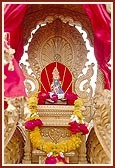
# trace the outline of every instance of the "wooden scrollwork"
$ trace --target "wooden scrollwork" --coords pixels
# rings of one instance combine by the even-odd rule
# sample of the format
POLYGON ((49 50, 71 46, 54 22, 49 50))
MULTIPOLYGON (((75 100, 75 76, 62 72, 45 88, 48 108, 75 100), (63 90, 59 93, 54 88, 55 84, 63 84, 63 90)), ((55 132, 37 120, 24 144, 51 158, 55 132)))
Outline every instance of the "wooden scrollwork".
POLYGON ((94 128, 92 128, 89 135, 86 143, 87 151, 86 153, 87 155, 88 164, 110 164, 110 158, 109 158, 101 145, 99 140, 97 136, 96 135, 94 128))
POLYGON ((101 145, 102 145, 103 149, 107 155, 110 160, 111 158, 111 149, 112 151, 111 142, 111 92, 108 90, 103 90, 103 92, 101 92, 95 95, 94 101, 95 103, 95 107, 94 124, 94 128, 97 136, 99 140, 101 145))

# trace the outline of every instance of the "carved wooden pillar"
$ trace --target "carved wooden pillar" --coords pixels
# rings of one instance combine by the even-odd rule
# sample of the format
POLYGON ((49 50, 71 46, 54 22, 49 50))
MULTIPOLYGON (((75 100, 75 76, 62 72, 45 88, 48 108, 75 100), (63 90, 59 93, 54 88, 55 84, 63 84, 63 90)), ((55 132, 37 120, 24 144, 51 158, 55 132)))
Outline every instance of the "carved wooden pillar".
POLYGON ((29 136, 29 132, 27 130, 26 132, 26 138, 24 150, 24 157, 22 163, 25 164, 30 164, 31 162, 31 144, 29 136))
POLYGON ((82 143, 81 144, 80 148, 78 150, 78 163, 81 164, 87 164, 86 153, 86 137, 84 134, 81 138, 82 143))

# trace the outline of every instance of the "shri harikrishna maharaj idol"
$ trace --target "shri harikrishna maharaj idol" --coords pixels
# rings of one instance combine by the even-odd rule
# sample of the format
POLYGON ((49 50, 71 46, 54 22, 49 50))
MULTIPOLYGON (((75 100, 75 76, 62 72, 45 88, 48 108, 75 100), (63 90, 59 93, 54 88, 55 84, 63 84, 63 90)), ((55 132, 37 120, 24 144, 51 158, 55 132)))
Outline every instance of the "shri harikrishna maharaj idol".
POLYGON ((54 94, 54 93, 58 95, 58 99, 64 98, 64 92, 61 87, 62 87, 61 80, 60 82, 60 77, 57 67, 55 67, 52 73, 53 75, 53 81, 51 85, 52 92, 51 90, 50 95, 51 98, 52 94, 54 94))

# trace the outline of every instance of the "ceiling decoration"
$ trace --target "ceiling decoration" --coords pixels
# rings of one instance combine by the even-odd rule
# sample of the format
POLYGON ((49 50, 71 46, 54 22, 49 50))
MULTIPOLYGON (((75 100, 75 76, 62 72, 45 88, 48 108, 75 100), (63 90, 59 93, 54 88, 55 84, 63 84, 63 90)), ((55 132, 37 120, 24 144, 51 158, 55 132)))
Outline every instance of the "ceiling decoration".
POLYGON ((76 25, 81 25, 83 30, 85 30, 87 33, 87 38, 89 39, 91 47, 92 45, 93 47, 93 32, 91 24, 89 19, 84 9, 81 4, 73 4, 75 5, 67 4, 34 4, 30 5, 29 5, 23 21, 24 33, 24 44, 25 46, 28 42, 28 40, 31 36, 31 33, 36 27, 38 25, 49 23, 58 18, 64 18, 62 19, 64 23, 68 23, 75 26, 76 25))

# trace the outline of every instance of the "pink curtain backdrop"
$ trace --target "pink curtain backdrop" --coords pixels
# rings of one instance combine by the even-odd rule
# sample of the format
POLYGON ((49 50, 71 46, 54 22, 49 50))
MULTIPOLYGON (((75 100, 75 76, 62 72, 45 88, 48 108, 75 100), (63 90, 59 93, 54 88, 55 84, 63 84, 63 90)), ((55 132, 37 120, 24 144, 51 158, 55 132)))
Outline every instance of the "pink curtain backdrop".
POLYGON ((105 77, 105 89, 111 90, 111 70, 109 68, 110 65, 107 63, 110 61, 111 55, 111 19, 110 15, 106 10, 106 8, 104 4, 86 4, 82 6, 85 8, 85 9, 90 19, 94 33, 94 53, 99 66, 103 73, 105 77))
POLYGON ((19 61, 21 57, 23 54, 23 34, 22 21, 26 10, 28 5, 12 4, 6 4, 4 10, 4 32, 10 32, 10 41, 9 43, 11 48, 15 49, 15 53, 13 61, 14 69, 14 71, 8 71, 8 63, 4 68, 4 72, 7 77, 8 78, 4 80, 4 87, 5 91, 4 93, 5 97, 11 97, 26 96, 25 88, 24 83, 25 78, 23 73, 20 67, 19 66, 19 61))

